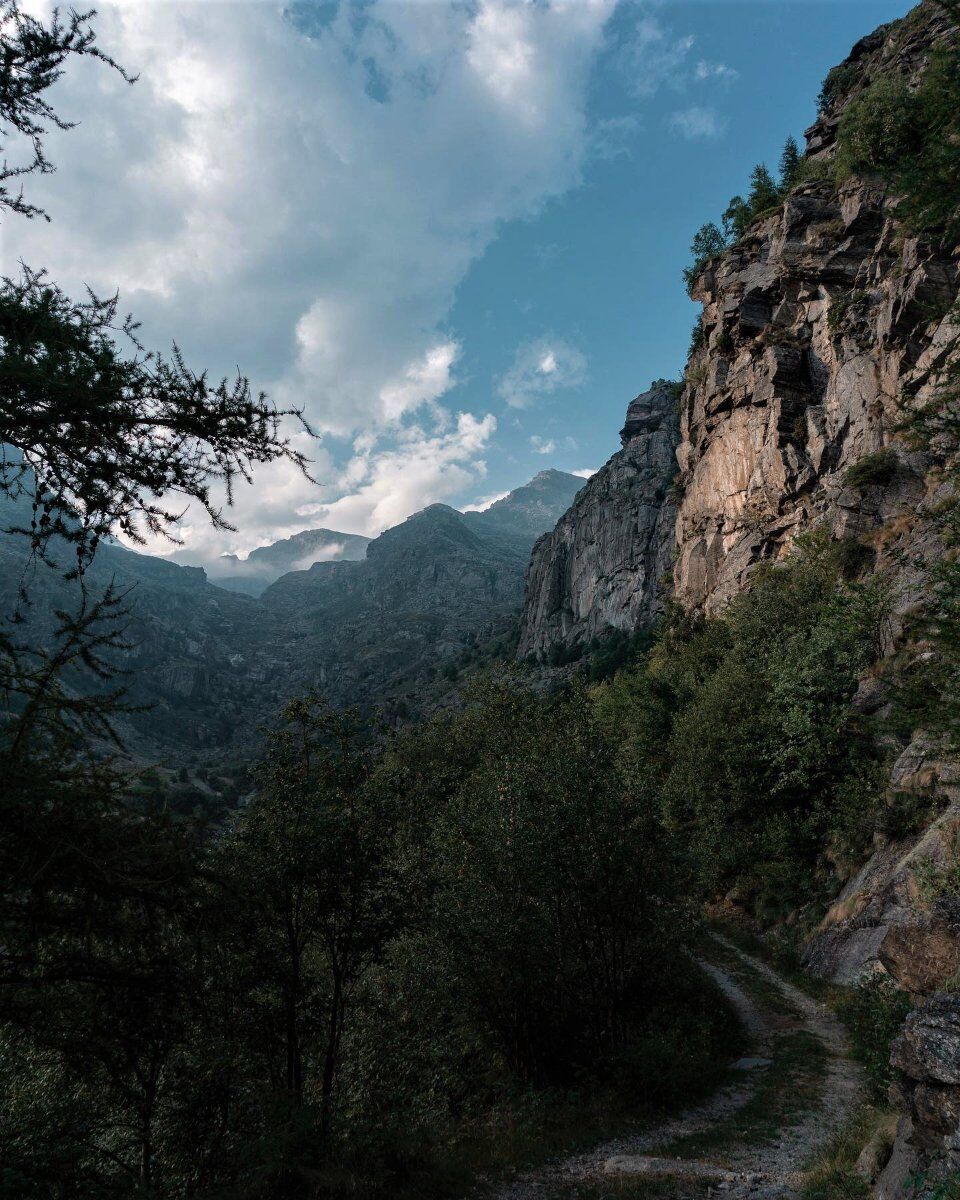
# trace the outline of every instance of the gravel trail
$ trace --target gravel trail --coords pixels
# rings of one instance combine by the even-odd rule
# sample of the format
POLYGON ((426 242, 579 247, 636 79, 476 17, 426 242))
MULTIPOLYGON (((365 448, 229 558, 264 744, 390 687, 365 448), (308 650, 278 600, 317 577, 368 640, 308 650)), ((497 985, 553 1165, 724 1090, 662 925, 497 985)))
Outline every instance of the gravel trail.
POLYGON ((781 977, 776 971, 716 933, 714 941, 777 991, 797 1013, 794 1027, 819 1040, 827 1055, 827 1068, 813 1105, 775 1139, 756 1145, 732 1144, 717 1151, 714 1161, 664 1156, 663 1149, 689 1136, 708 1131, 743 1108, 754 1096, 775 1049, 775 1032, 783 1026, 784 1018, 747 994, 728 969, 703 960, 699 963, 733 1005, 751 1041, 751 1056, 734 1064, 738 1076, 703 1103, 643 1133, 606 1142, 591 1151, 524 1173, 490 1191, 473 1193, 491 1200, 537 1200, 565 1194, 576 1195, 576 1185, 608 1177, 657 1177, 691 1181, 691 1198, 711 1195, 760 1200, 794 1197, 808 1163, 854 1112, 863 1090, 862 1070, 849 1058, 843 1027, 827 1008, 781 977))

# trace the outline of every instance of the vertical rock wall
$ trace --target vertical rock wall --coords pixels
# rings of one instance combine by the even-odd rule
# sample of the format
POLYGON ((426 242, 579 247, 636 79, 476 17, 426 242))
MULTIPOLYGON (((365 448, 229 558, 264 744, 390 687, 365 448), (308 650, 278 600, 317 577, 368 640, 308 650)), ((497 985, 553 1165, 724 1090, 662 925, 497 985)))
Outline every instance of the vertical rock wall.
POLYGON ((589 481, 554 529, 535 544, 528 572, 518 654, 544 657, 554 650, 586 643, 612 629, 630 631, 653 619, 662 606, 664 583, 671 571, 675 513, 670 486, 676 471, 675 453, 679 432, 676 384, 660 380, 630 404, 621 437, 622 447, 589 481))

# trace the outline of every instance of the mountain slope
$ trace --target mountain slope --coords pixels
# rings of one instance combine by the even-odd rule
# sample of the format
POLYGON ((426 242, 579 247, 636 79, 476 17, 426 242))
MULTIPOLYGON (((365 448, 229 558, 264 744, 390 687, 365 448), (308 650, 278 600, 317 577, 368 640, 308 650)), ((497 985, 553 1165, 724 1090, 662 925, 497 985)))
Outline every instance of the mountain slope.
POLYGON ((335 703, 385 702, 392 713, 412 712, 433 702, 437 677, 453 681, 460 666, 477 657, 477 643, 510 634, 523 598, 524 574, 534 538, 555 522, 582 484, 581 478, 546 471, 485 512, 463 514, 441 503, 430 506, 370 542, 363 563, 317 563, 308 571, 288 573, 265 591, 261 600, 279 630, 273 641, 279 656, 289 655, 289 670, 300 686, 317 686, 335 703))
MULTIPOLYGON (((941 730, 937 713, 905 713, 898 704, 917 664, 936 658, 944 643, 916 634, 931 598, 931 570, 954 570, 956 551, 943 536, 957 504, 956 373, 960 368, 960 247, 943 225, 915 219, 927 182, 918 170, 901 171, 898 156, 915 165, 924 136, 948 163, 956 145, 956 108, 926 126, 914 123, 909 98, 921 95, 934 65, 958 78, 960 31, 950 6, 925 0, 906 17, 866 36, 826 79, 820 117, 807 133, 807 153, 799 179, 753 215, 740 238, 693 271, 692 294, 704 307, 681 393, 673 593, 686 610, 717 616, 752 587, 758 565, 785 560, 804 536, 817 533, 840 550, 853 595, 872 587, 888 601, 871 664, 849 702, 850 726, 878 748, 879 779, 851 804, 855 850, 838 834, 820 851, 814 888, 803 908, 757 919, 806 930, 806 969, 837 982, 874 981, 873 1012, 922 999, 893 1044, 894 1101, 903 1113, 892 1154, 876 1181, 883 1200, 913 1196, 908 1177, 955 1180, 960 1164, 960 1076, 956 1069, 960 1004, 954 992, 960 952, 956 881, 960 864, 960 773, 947 736, 923 729, 925 719, 941 730), (926 441, 908 433, 925 413, 938 433, 926 441)), ((588 553, 614 531, 630 504, 629 479, 582 492, 570 522, 537 546, 520 648, 541 650, 587 633, 600 572, 589 565, 588 553), (584 565, 585 587, 563 561, 583 527, 598 530, 571 558, 584 565)), ((723 713, 709 733, 725 749, 736 748, 747 727, 729 713, 729 748, 723 713)), ((643 575, 627 589, 639 624, 646 616, 643 575)), ((717 784, 733 825, 738 774, 717 784)), ((868 1049, 882 1068, 891 1051, 875 1030, 868 1049)), ((757 793, 745 805, 758 829, 768 797, 757 793)), ((722 904, 750 913, 750 897, 731 890, 722 904)), ((706 744, 708 730, 687 730, 706 744)))
POLYGON ((468 522, 481 528, 537 537, 557 519, 557 512, 564 512, 587 481, 580 477, 552 469, 540 472, 527 484, 516 489, 481 512, 470 512, 465 514, 468 522))
MULTIPOLYGON (((98 596, 111 581, 125 593, 128 650, 116 658, 132 703, 145 707, 120 723, 131 748, 148 757, 245 756, 254 743, 256 731, 286 698, 315 687, 336 704, 359 703, 401 714, 435 702, 437 690, 482 640, 511 633, 522 598, 524 572, 534 538, 557 520, 583 482, 578 477, 547 471, 503 500, 495 513, 464 514, 442 504, 433 505, 375 539, 355 538, 346 547, 363 558, 315 562, 310 569, 288 572, 264 586, 260 599, 214 585, 201 569, 103 544, 85 578, 90 595, 98 596)), ((76 611, 81 599, 79 587, 52 570, 30 572, 27 622, 20 630, 23 640, 49 646, 57 625, 56 610, 76 611)), ((280 564, 343 542, 345 535, 311 531, 253 552, 249 558, 275 572, 280 564)), ((28 547, 22 535, 0 533, 0 604, 6 616, 14 611, 28 547)), ((6 506, 3 527, 29 523, 29 514, 6 506)), ((81 691, 99 691, 99 681, 81 675, 70 682, 81 691)))

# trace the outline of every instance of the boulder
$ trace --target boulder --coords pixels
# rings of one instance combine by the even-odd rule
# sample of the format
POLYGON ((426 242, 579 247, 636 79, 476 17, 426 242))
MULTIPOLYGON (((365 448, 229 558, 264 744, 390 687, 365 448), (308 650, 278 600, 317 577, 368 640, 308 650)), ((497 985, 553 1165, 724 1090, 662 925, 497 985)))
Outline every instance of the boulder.
POLYGON ((938 993, 928 998, 923 1004, 908 1015, 900 1035, 892 1044, 891 1063, 913 1080, 926 1083, 960 1085, 960 994, 938 993))

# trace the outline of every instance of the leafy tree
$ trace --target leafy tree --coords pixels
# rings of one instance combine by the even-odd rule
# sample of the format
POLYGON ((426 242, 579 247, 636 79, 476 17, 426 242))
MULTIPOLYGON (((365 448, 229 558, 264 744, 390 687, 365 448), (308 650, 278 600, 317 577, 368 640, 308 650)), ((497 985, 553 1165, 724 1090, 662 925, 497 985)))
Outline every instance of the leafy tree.
POLYGON ((737 241, 743 236, 750 222, 751 216, 750 205, 737 193, 730 201, 722 217, 723 232, 728 241, 737 241))
POLYGON ((623 788, 601 727, 593 720, 586 694, 578 688, 546 700, 508 682, 487 684, 474 693, 462 720, 466 757, 454 750, 460 770, 436 816, 430 854, 436 865, 436 898, 432 909, 439 949, 460 994, 518 1078, 533 1083, 569 1081, 571 1071, 606 1061, 628 1033, 631 987, 677 951, 684 927, 674 897, 674 852, 657 827, 656 812, 647 793, 623 788), (662 922, 667 911, 674 913, 674 936, 664 943, 662 922), (565 730, 559 742, 551 731, 565 730))
POLYGON ((880 794, 878 757, 872 738, 850 706, 861 674, 877 657, 885 619, 885 597, 880 587, 845 580, 843 546, 812 537, 784 566, 757 568, 749 592, 732 602, 722 619, 703 620, 672 610, 639 678, 624 677, 600 693, 601 712, 620 709, 621 760, 637 778, 646 778, 659 794, 667 822, 696 854, 697 886, 710 896, 736 885, 755 903, 796 901, 811 891, 819 857, 828 846, 837 858, 860 851, 871 833, 880 794))
POLYGON ((377 793, 365 787, 369 771, 369 756, 358 744, 358 729, 349 716, 338 715, 313 696, 289 703, 270 738, 266 755, 257 773, 258 791, 240 814, 216 857, 232 895, 247 898, 236 910, 238 920, 232 935, 243 977, 234 984, 253 989, 260 999, 252 1007, 256 1042, 268 1066, 272 1087, 282 1096, 285 1109, 295 1120, 310 1100, 317 1099, 321 1138, 329 1139, 341 1045, 352 1002, 364 976, 402 926, 404 905, 389 857, 393 819, 377 793))
POLYGON ((33 157, 15 166, 5 161, 0 169, 0 208, 26 217, 47 216, 41 209, 26 202, 19 181, 30 174, 51 172, 55 169, 44 152, 44 137, 50 128, 68 129, 72 124, 60 116, 44 94, 63 75, 63 64, 71 57, 93 57, 116 70, 129 82, 134 81, 118 64, 99 48, 90 21, 94 12, 79 13, 71 9, 66 19, 55 9, 48 25, 24 10, 19 0, 0 0, 0 42, 3 52, 0 62, 0 154, 4 153, 11 132, 26 140, 31 147, 33 157))
POLYGON ((722 253, 726 246, 726 240, 722 232, 713 222, 702 225, 695 235, 691 245, 690 252, 693 258, 691 265, 684 269, 683 276, 689 294, 693 288, 696 278, 710 259, 722 253))
POLYGON ((131 318, 118 323, 117 297, 102 300, 91 294, 79 304, 69 299, 43 275, 25 268, 21 279, 0 282, 0 497, 29 497, 29 521, 14 526, 29 537, 33 551, 42 556, 55 536, 75 547, 79 570, 104 535, 115 530, 138 542, 147 534, 168 533, 179 515, 161 502, 174 495, 201 503, 216 527, 230 528, 211 493, 212 482, 223 483, 229 503, 237 476, 248 479, 253 465, 285 458, 305 470, 305 459, 280 428, 284 417, 299 418, 299 412, 278 410, 261 395, 255 398, 245 377, 213 384, 188 368, 175 345, 170 359, 141 350, 131 318), (133 338, 129 356, 118 348, 116 336, 133 338))
MULTIPOLYGON (((203 966, 211 958, 197 916, 202 838, 188 823, 168 817, 160 789, 153 807, 107 754, 121 697, 111 659, 123 649, 123 596, 113 586, 94 598, 82 587, 79 612, 58 614, 59 631, 46 648, 25 642, 16 620, 0 629, 0 870, 0 1018, 5 1049, 1 1108, 24 1121, 36 1138, 16 1138, 17 1160, 5 1152, 4 1185, 13 1176, 21 1193, 43 1196, 162 1194, 171 1171, 198 1178, 183 1082, 205 1058, 202 1046, 219 1048, 206 1007, 212 990, 203 966), (79 672, 101 679, 103 694, 86 699, 73 687, 79 672), (25 1087, 19 1070, 36 1071, 25 1087)), ((306 468, 281 427, 285 414, 251 392, 245 379, 214 385, 188 369, 175 347, 169 360, 141 349, 132 320, 119 320, 117 299, 72 301, 44 275, 25 267, 21 278, 0 283, 0 495, 5 521, 27 536, 33 557, 53 563, 64 546, 75 555, 71 574, 81 574, 105 533, 170 532, 170 497, 201 502, 215 523, 225 524, 209 488, 247 476, 253 465, 283 457, 306 468)), ((0 2, 0 138, 26 137, 33 157, 0 170, 0 208, 25 218, 44 215, 17 190, 26 175, 53 170, 43 150, 47 130, 70 127, 46 98, 68 58, 88 55, 122 70, 97 48, 89 14, 53 15, 45 26, 14 0, 0 2)), ((215 1114, 214 1088, 194 1087, 193 1097, 215 1114)), ((212 1068, 201 1080, 221 1078, 212 1068)))

